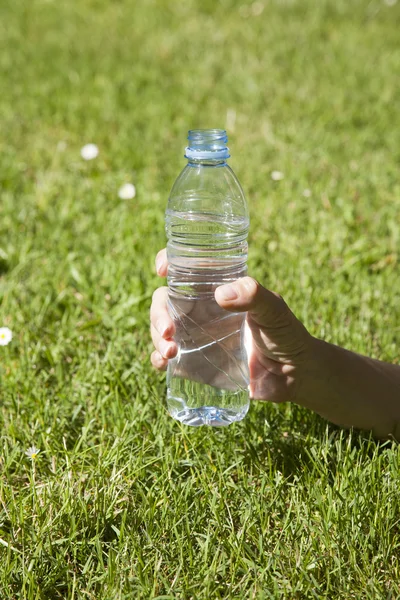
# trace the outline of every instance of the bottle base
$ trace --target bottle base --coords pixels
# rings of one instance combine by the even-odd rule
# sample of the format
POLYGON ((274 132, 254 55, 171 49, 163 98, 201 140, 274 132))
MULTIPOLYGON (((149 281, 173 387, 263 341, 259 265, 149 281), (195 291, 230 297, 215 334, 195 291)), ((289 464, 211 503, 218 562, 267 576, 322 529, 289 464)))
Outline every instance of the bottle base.
POLYGON ((218 388, 204 383, 174 376, 168 383, 167 396, 167 404, 170 415, 175 419, 186 425, 195 426, 207 425, 217 427, 223 427, 242 420, 246 415, 250 405, 248 390, 243 388, 230 390, 218 388))
POLYGON ((186 408, 180 411, 170 410, 170 415, 175 419, 185 425, 197 427, 199 426, 206 425, 216 427, 224 427, 236 422, 241 421, 246 415, 248 411, 248 406, 246 406, 239 412, 226 409, 221 409, 214 407, 205 406, 197 408, 186 408))

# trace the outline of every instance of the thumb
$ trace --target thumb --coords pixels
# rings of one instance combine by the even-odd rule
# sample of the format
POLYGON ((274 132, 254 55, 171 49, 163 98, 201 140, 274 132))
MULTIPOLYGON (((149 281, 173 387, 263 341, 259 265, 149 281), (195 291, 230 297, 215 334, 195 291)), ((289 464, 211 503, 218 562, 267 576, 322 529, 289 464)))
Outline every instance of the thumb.
POLYGON ((215 298, 218 304, 226 310, 234 312, 247 312, 247 322, 250 329, 255 346, 261 354, 280 362, 294 362, 300 360, 305 350, 310 335, 304 326, 295 316, 281 297, 274 292, 267 290, 251 277, 244 277, 232 283, 218 287, 215 292, 215 298))
POLYGON ((276 326, 277 317, 280 321, 284 316, 286 320, 290 311, 283 299, 276 293, 268 290, 262 286, 254 279, 250 277, 244 277, 230 284, 223 285, 217 288, 215 294, 215 298, 218 304, 226 310, 236 312, 248 312, 252 320, 260 326, 267 327, 271 325, 276 326))

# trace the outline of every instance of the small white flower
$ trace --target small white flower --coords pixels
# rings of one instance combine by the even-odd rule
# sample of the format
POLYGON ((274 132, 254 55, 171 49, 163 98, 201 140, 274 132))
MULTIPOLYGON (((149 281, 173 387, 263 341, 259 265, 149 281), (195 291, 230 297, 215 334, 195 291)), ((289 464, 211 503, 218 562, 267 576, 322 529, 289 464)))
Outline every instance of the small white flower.
POLYGON ((12 331, 7 327, 1 327, 0 330, 0 346, 5 346, 9 344, 11 342, 12 338, 12 331))
POLYGON ((390 6, 394 6, 397 2, 397 0, 384 0, 386 5, 392 7, 390 6))
POLYGON ((81 155, 84 160, 91 160, 95 159, 98 155, 99 154, 99 150, 96 144, 90 143, 88 144, 87 144, 81 148, 81 155))
POLYGON ((278 249, 278 244, 276 240, 273 240, 269 242, 268 246, 268 250, 272 252, 276 251, 277 247, 278 249))
POLYGON ((280 171, 272 171, 271 174, 271 179, 274 181, 279 181, 283 179, 284 177, 284 173, 280 171))
POLYGON ((135 186, 131 183, 125 183, 125 184, 121 186, 118 192, 118 195, 120 199, 125 200, 133 199, 136 195, 136 191, 135 186))
POLYGON ((309 189, 304 189, 303 194, 304 197, 311 197, 311 190, 309 189))
POLYGON ((259 1, 255 1, 252 5, 251 9, 252 11, 253 16, 260 16, 262 13, 264 9, 264 5, 263 3, 259 1))
POLYGON ((57 149, 59 152, 63 152, 65 151, 67 147, 67 143, 64 141, 62 140, 57 143, 57 149))
POLYGON ((34 445, 30 447, 25 451, 25 455, 32 460, 36 460, 37 457, 40 452, 40 449, 39 449, 34 445))

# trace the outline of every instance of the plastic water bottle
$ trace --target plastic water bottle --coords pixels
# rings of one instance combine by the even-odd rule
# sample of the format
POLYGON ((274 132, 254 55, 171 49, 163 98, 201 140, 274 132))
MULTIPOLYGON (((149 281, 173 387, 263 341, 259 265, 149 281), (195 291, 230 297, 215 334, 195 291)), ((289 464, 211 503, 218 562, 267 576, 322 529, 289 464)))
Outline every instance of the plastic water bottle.
POLYGON ((226 131, 217 129, 189 130, 189 143, 185 153, 188 163, 177 179, 170 194, 166 215, 167 250, 168 262, 169 312, 176 326, 175 341, 179 348, 175 359, 169 359, 167 377, 167 402, 171 416, 187 425, 197 426, 201 425, 224 426, 243 419, 249 409, 249 379, 244 337, 245 313, 231 313, 219 307, 214 297, 215 288, 247 275, 247 237, 249 226, 248 211, 243 191, 236 177, 226 161, 229 157, 226 131))

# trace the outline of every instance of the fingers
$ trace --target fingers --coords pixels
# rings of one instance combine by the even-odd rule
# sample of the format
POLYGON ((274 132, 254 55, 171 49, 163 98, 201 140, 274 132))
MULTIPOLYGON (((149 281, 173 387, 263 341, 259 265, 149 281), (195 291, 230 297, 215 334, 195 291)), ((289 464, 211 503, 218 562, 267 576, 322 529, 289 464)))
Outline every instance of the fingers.
POLYGON ((158 253, 156 257, 156 271, 158 275, 162 277, 166 277, 167 276, 167 272, 168 266, 166 249, 165 248, 158 252, 158 253))
MULTIPOLYGON (((168 291, 168 287, 161 287, 154 292, 150 311, 151 329, 151 334, 154 345, 156 349, 151 355, 151 362, 154 367, 159 370, 165 370, 168 363, 168 359, 176 357, 178 349, 176 343, 171 339, 175 332, 175 326, 167 310, 168 291)), ((168 268, 166 248, 164 248, 156 255, 156 271, 159 276, 166 277, 168 268)))
POLYGON ((155 328, 152 324, 151 326, 151 334, 153 343, 156 349, 160 354, 163 358, 167 359, 174 358, 177 353, 177 344, 171 339, 164 339, 155 328))
POLYGON ((163 358, 159 352, 158 351, 154 351, 151 355, 151 362, 153 366, 154 367, 158 370, 164 370, 167 368, 168 360, 163 358))
POLYGON ((248 311, 253 321, 263 325, 272 324, 278 316, 287 315, 289 310, 285 302, 279 295, 264 288, 257 281, 250 277, 244 277, 232 283, 218 287, 215 293, 216 300, 221 307, 227 310, 241 312, 248 311))
POLYGON ((167 308, 168 294, 168 287, 161 287, 156 289, 153 295, 151 308, 150 309, 150 318, 152 326, 157 330, 161 337, 167 339, 172 337, 175 333, 175 327, 173 321, 170 316, 167 308))
POLYGON ((168 291, 168 287, 161 287, 154 292, 150 311, 151 329, 151 334, 153 343, 156 349, 151 356, 151 362, 154 367, 159 370, 163 370, 167 367, 168 359, 176 357, 178 349, 176 343, 171 339, 175 332, 175 326, 167 310, 168 291))

